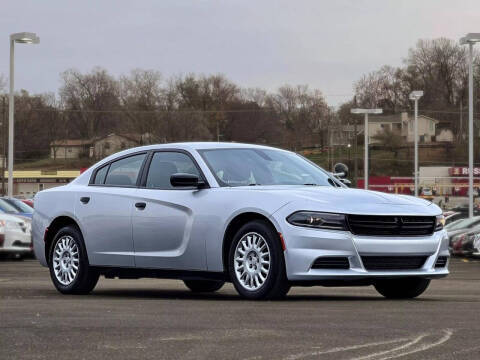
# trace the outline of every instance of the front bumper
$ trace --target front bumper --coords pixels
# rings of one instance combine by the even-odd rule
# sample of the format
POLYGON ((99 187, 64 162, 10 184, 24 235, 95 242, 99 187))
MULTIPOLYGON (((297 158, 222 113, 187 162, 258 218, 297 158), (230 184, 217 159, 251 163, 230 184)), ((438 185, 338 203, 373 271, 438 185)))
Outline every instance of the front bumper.
POLYGON ((3 244, 0 248, 0 252, 2 253, 25 254, 29 254, 33 253, 32 239, 31 232, 27 231, 7 230, 4 234, 4 239, 3 244))
POLYGON ((404 237, 358 236, 346 231, 323 230, 298 227, 285 223, 282 230, 286 247, 285 256, 287 276, 290 281, 354 280, 365 280, 378 278, 415 276, 427 278, 436 278, 443 277, 449 274, 448 263, 443 267, 434 267, 438 257, 443 256, 449 257, 448 244, 448 238, 445 231, 439 231, 429 236, 404 237), (425 256, 426 260, 421 267, 411 270, 366 270, 362 260, 362 256, 425 256), (312 265, 319 257, 347 257, 350 265, 350 269, 313 269, 312 265))

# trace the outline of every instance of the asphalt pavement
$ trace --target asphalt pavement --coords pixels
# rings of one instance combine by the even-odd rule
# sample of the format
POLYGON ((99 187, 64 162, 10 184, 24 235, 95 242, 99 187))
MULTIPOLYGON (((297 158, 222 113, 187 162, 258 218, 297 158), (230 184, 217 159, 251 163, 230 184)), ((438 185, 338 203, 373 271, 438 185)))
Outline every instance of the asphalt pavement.
POLYGON ((192 294, 180 281, 151 279, 131 280, 108 280, 102 278, 92 294, 85 296, 68 296, 59 294, 51 283, 47 269, 42 267, 34 260, 0 262, 0 359, 258 359, 369 359, 480 359, 480 261, 453 259, 450 266, 451 275, 445 279, 433 281, 425 294, 418 299, 397 301, 385 300, 371 287, 339 288, 293 288, 284 301, 255 302, 239 299, 230 283, 215 294, 192 294))

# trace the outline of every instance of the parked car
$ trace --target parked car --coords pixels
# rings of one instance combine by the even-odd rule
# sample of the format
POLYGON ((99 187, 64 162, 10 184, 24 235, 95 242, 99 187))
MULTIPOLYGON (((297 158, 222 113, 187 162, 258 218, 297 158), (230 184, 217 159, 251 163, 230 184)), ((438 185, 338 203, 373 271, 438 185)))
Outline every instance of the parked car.
POLYGON ((125 278, 160 277, 181 279, 194 292, 212 292, 221 288, 226 281, 231 281, 240 295, 249 299, 279 298, 287 294, 291 286, 334 285, 374 285, 378 292, 388 298, 412 298, 424 293, 432 279, 448 275, 448 239, 443 227, 444 218, 438 206, 419 198, 348 188, 327 172, 299 155, 288 151, 262 146, 225 143, 181 143, 146 146, 127 150, 108 157, 93 166, 67 185, 37 192, 33 220, 34 253, 42 265, 49 266, 52 282, 60 293, 89 293, 95 286, 100 276, 125 278))
MULTIPOLYGON (((459 212, 465 214, 465 217, 468 217, 469 211, 469 206, 467 205, 460 205, 462 206, 458 206, 452 209, 452 211, 459 212)), ((480 209, 478 204, 475 204, 473 208, 473 215, 476 216, 480 215, 480 209)))
POLYGON ((446 228, 449 224, 454 222, 458 220, 462 220, 462 219, 466 218, 466 214, 459 212, 445 212, 444 211, 445 223, 446 228))
POLYGON ((480 237, 480 227, 469 232, 460 234, 456 236, 452 239, 452 243, 451 254, 461 256, 469 256, 473 255, 475 250, 474 245, 475 239, 480 237))
POLYGON ((17 210, 17 214, 23 216, 30 218, 32 218, 33 213, 34 209, 19 199, 6 197, 2 197, 0 200, 1 200, 7 203, 17 210))
POLYGON ((449 240, 449 245, 452 249, 454 239, 460 235, 465 234, 471 231, 475 228, 480 227, 480 216, 474 216, 476 217, 462 219, 453 222, 444 227, 447 232, 449 240))
POLYGON ((31 231, 31 220, 3 213, 0 213, 0 253, 11 255, 17 258, 19 258, 33 253, 31 231))
POLYGON ((32 208, 34 208, 34 203, 33 199, 20 199, 22 202, 26 204, 32 208))
POLYGON ((473 241, 472 246, 473 244, 473 249, 472 256, 476 257, 480 257, 480 232, 476 232, 478 233, 473 234, 473 241))
POLYGON ((422 190, 421 195, 424 196, 433 196, 433 191, 431 187, 423 187, 422 190))

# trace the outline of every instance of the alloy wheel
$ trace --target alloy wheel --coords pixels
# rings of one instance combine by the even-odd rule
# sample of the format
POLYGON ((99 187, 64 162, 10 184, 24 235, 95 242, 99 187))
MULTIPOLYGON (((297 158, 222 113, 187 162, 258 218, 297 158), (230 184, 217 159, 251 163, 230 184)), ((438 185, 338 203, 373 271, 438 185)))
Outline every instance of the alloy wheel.
POLYGON ((255 232, 249 232, 241 238, 236 247, 234 257, 234 268, 237 279, 244 288, 250 291, 254 291, 260 289, 267 279, 270 271, 270 262, 271 258, 269 246, 263 236, 255 232))
POLYGON ((79 250, 75 241, 72 236, 67 235, 60 238, 55 245, 53 257, 53 268, 56 279, 63 285, 66 286, 70 285, 76 278, 79 270, 79 250))

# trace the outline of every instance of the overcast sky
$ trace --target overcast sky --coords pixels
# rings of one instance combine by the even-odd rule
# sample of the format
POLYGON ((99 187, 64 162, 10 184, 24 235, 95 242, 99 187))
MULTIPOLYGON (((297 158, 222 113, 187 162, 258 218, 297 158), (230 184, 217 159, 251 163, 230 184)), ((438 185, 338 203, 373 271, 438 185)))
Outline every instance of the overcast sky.
POLYGON ((95 66, 102 66, 115 75, 129 72, 133 68, 156 69, 166 76, 182 73, 222 73, 241 86, 266 88, 272 90, 284 84, 305 84, 321 89, 332 106, 352 97, 352 83, 366 73, 372 71, 384 64, 398 66, 419 38, 449 37, 456 40, 468 32, 480 32, 480 0, 314 0, 310 1, 294 0, 242 0, 204 1, 182 0, 97 0, 93 1, 35 0, 4 0, 0 9, 0 73, 8 75, 9 46, 8 37, 10 33, 28 31, 37 33, 41 38, 40 45, 16 45, 16 89, 24 88, 33 93, 57 90, 60 84, 60 73, 69 68, 88 71, 95 66))

